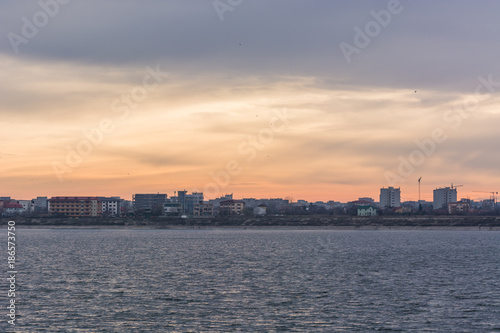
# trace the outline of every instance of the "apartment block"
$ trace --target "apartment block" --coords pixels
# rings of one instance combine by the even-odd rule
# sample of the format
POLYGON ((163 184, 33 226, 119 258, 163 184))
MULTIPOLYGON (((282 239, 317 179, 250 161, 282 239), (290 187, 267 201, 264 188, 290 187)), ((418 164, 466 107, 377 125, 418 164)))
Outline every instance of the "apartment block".
POLYGON ((195 203, 193 209, 193 216, 200 217, 209 217, 214 216, 214 211, 213 204, 209 203, 195 203))
POLYGON ((49 212, 52 214, 61 214, 65 215, 69 217, 98 217, 102 215, 102 202, 96 197, 52 197, 49 201, 49 212))
POLYGON ((448 203, 448 213, 451 214, 461 214, 468 213, 470 209, 470 204, 469 202, 465 202, 461 201, 459 202, 452 202, 448 203))
POLYGON ((152 211, 156 207, 163 207, 163 204, 167 202, 167 194, 162 194, 159 193, 155 194, 133 194, 133 206, 135 211, 152 211))
POLYGON ((99 197, 100 202, 101 200, 102 206, 102 211, 103 215, 108 216, 120 216, 121 211, 120 206, 121 208, 121 201, 120 197, 99 197))
POLYGON ((245 204, 243 201, 239 200, 228 200, 224 201, 221 201, 220 204, 219 212, 222 214, 240 214, 242 213, 244 208, 245 208, 245 204))
POLYGON ((449 187, 445 187, 443 188, 439 188, 434 190, 433 193, 433 209, 437 209, 448 208, 448 204, 450 203, 457 202, 457 189, 455 188, 449 187))
POLYGON ((380 207, 383 208, 389 208, 400 207, 401 203, 400 199, 401 195, 400 188, 389 187, 387 188, 381 188, 380 191, 380 207))

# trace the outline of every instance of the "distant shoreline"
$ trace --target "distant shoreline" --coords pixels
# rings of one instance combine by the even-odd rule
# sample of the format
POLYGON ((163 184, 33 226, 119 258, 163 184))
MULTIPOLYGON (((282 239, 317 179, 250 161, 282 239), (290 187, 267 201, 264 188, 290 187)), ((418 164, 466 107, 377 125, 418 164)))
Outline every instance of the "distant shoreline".
POLYGON ((348 226, 250 226, 246 227, 242 226, 193 226, 189 227, 185 226, 168 225, 162 226, 136 226, 132 225, 124 226, 96 225, 89 226, 77 225, 19 225, 17 230, 30 229, 77 229, 90 230, 94 229, 105 230, 228 230, 232 229, 243 230, 302 230, 306 231, 325 230, 352 231, 388 230, 401 231, 421 231, 425 230, 434 231, 500 231, 500 227, 472 226, 456 227, 458 226, 368 226, 362 226, 358 227, 348 226))
POLYGON ((236 216, 220 216, 209 218, 179 218, 175 217, 143 218, 132 217, 124 218, 82 218, 74 219, 68 218, 26 217, 0 218, 0 225, 7 225, 8 220, 15 220, 17 228, 87 228, 101 229, 105 228, 112 229, 232 229, 256 229, 319 230, 323 229, 328 230, 496 230, 500 230, 500 216, 429 216, 425 215, 409 216, 401 216, 393 215, 389 216, 363 217, 339 215, 291 215, 289 216, 272 216, 258 217, 236 216))

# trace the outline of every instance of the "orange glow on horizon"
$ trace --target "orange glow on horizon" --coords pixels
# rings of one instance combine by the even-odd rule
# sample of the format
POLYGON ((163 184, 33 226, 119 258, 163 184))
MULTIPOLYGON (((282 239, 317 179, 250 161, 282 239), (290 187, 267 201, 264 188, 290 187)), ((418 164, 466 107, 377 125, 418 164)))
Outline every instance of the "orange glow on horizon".
POLYGON ((67 77, 68 64, 38 63, 3 57, 2 71, 14 79, 2 88, 8 98, 4 106, 6 114, 1 120, 0 168, 1 196, 26 199, 38 196, 82 195, 119 196, 129 200, 134 193, 167 193, 170 197, 175 190, 203 191, 209 199, 231 192, 238 198, 290 197, 312 201, 352 201, 364 196, 378 200, 380 187, 401 186, 402 200, 418 200, 417 177, 423 174, 422 199, 432 201, 432 190, 454 182, 464 184, 464 193, 473 188, 489 188, 500 180, 493 158, 484 151, 463 152, 463 145, 482 145, 491 141, 487 134, 500 114, 491 112, 498 104, 492 98, 460 127, 460 135, 443 120, 443 112, 463 96, 452 96, 441 103, 438 92, 422 91, 418 96, 405 90, 342 87, 337 89, 323 86, 311 77, 264 79, 256 77, 238 78, 238 89, 216 76, 197 78, 194 82, 174 73, 137 100, 125 102, 121 99, 139 89, 147 70, 134 67, 125 73, 104 68, 79 65, 71 70, 82 75, 67 77), (414 140, 427 141, 437 126, 442 127, 447 139, 429 156, 424 155, 424 162, 395 183, 389 183, 385 175, 389 171, 396 174, 402 159, 408 161, 419 148, 414 140), (488 165, 475 165, 478 158, 493 161, 488 165), (419 98, 422 94, 432 102, 423 103, 419 98), (484 116, 492 120, 485 124, 484 116), (37 96, 29 100, 24 96, 37 96))

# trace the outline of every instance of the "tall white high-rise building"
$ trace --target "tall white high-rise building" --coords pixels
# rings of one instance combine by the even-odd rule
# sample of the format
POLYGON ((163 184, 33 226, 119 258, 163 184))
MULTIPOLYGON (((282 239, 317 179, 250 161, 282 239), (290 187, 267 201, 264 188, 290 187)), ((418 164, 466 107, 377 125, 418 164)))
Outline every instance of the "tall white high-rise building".
POLYGON ((388 208, 399 207, 401 206, 400 195, 400 188, 389 187, 387 188, 381 188, 380 191, 380 207, 383 208, 388 208))
POLYGON ((452 187, 445 187, 443 188, 439 188, 434 190, 433 193, 433 209, 437 209, 446 208, 448 207, 448 203, 453 202, 457 202, 457 189, 452 187))

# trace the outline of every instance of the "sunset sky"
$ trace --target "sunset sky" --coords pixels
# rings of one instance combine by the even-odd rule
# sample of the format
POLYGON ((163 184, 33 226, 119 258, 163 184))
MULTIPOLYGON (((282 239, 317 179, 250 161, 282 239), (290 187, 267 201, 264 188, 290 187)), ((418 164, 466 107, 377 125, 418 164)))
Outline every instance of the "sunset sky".
POLYGON ((418 200, 418 177, 422 177, 422 199, 431 200, 433 188, 460 184, 458 197, 488 198, 489 194, 472 191, 500 191, 499 155, 500 123, 500 2, 442 1, 267 1, 259 0, 183 1, 86 1, 76 0, 0 1, 0 195, 26 200, 37 196, 77 195, 117 195, 130 200, 133 193, 166 193, 173 196, 175 190, 203 191, 207 199, 234 192, 235 198, 290 197, 294 199, 348 201, 367 196, 378 200, 380 187, 401 186, 402 200, 418 200))

